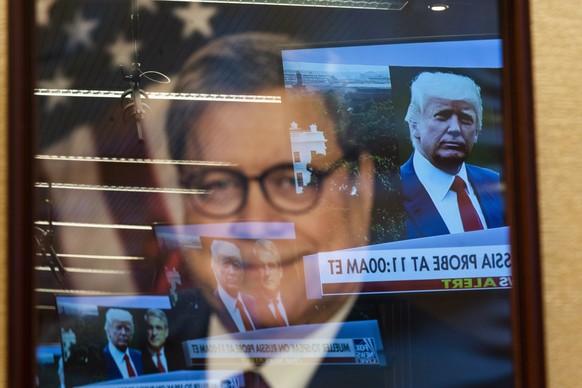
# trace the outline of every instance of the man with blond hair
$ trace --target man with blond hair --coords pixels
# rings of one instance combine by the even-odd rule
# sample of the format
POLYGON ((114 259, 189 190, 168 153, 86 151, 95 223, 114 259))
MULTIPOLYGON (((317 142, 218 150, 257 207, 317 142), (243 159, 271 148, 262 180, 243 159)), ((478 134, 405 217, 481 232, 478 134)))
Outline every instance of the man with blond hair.
POLYGON ((127 310, 111 308, 106 312, 106 320, 104 328, 108 338, 108 343, 104 348, 103 352, 108 378, 111 379, 132 378, 143 374, 142 356, 140 351, 130 348, 129 344, 133 338, 134 328, 133 316, 127 310))
POLYGON ((491 170, 465 163, 479 137, 483 119, 483 111, 480 87, 470 78, 457 74, 437 72, 423 72, 418 75, 411 85, 411 100, 405 120, 408 124, 414 152, 405 164, 401 166, 405 210, 407 214, 406 224, 409 238, 466 232, 505 226, 499 174, 491 170))
POLYGON ((211 245, 211 266, 213 270, 217 284, 214 296, 217 305, 217 311, 226 329, 232 332, 243 332, 252 331, 260 328, 259 320, 256 313, 256 303, 255 298, 240 291, 244 275, 244 266, 240 249, 232 242, 221 240, 214 240, 211 245))
POLYGON ((289 326, 289 322, 286 309, 283 303, 281 292, 281 284, 283 276, 283 270, 279 252, 276 246, 272 241, 264 239, 260 239, 256 241, 253 251, 258 261, 261 288, 260 295, 257 299, 257 309, 262 322, 266 327, 289 326))

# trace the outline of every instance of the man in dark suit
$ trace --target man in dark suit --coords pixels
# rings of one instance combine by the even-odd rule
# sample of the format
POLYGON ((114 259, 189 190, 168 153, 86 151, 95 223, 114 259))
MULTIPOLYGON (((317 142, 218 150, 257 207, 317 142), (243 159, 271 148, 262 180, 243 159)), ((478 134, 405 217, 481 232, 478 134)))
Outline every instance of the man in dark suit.
MULTIPOLYGON (((182 166, 179 172, 184 188, 204 190, 204 195, 189 196, 185 202, 185 222, 196 224, 233 223, 262 223, 277 228, 278 223, 293 223, 295 236, 291 244, 278 244, 282 264, 285 271, 295 271, 307 277, 301 264, 303 256, 369 245, 373 226, 374 194, 381 188, 375 178, 375 165, 369 148, 359 148, 360 142, 335 132, 339 110, 329 108, 320 95, 288 95, 280 84, 280 44, 289 42, 283 37, 257 33, 228 37, 214 42, 191 57, 177 82, 177 93, 197 92, 260 96, 287 95, 286 104, 173 102, 167 116, 168 141, 174 159, 204 161, 209 165, 182 166), (298 195, 290 142, 289 126, 292 122, 314 124, 325 133, 326 154, 312 159, 309 168, 312 179, 298 195), (225 164, 216 167, 216 160, 225 164)), ((447 387, 510 386, 512 376, 509 341, 509 322, 496 320, 503 335, 498 336, 494 326, 480 320, 489 310, 483 310, 478 299, 466 295, 460 305, 425 304, 423 294, 416 300, 401 300, 401 295, 384 295, 368 300, 345 294, 358 293, 360 286, 357 282, 344 282, 335 289, 339 295, 321 300, 306 298, 302 283, 298 282, 289 296, 290 303, 289 320, 298 324, 341 322, 347 320, 376 320, 380 329, 387 365, 328 365, 325 359, 314 358, 312 364, 294 365, 240 357, 241 365, 229 368, 246 372, 248 387, 264 387, 264 380, 273 387, 284 386, 332 387, 345 386, 397 387, 447 387), (502 358, 486 350, 490 343, 507 351, 502 358), (467 305, 477 312, 467 317, 467 305)), ((242 262, 239 249, 231 247, 231 259, 222 261, 212 259, 214 276, 225 291, 230 289, 233 299, 239 294, 242 277, 242 262), (223 263, 234 275, 226 284, 217 270, 223 263)), ((188 262, 193 278, 205 293, 212 289, 211 275, 200 260, 188 256, 188 262)), ((190 334, 192 338, 207 338, 210 343, 214 335, 213 316, 200 315, 202 332, 190 334)), ((327 333, 306 338, 291 338, 298 343, 335 338, 334 325, 323 325, 327 333)), ((197 365, 208 370, 228 369, 220 358, 210 356, 197 365)), ((270 333, 277 333, 282 339, 294 326, 250 333, 266 340, 270 333)), ((403 219, 400 214, 387 214, 383 224, 403 219)), ((201 306, 193 296, 190 302, 182 299, 184 307, 201 306)))
POLYGON ((227 330, 231 332, 239 332, 252 331, 261 327, 256 310, 256 302, 254 297, 241 292, 241 287, 244 275, 244 270, 242 257, 240 249, 234 244, 230 242, 222 240, 214 240, 211 245, 211 265, 217 282, 217 286, 214 292, 214 298, 217 306, 216 310, 220 320, 227 330))
POLYGON ((281 265, 278 249, 272 241, 264 239, 260 239, 256 241, 254 248, 254 253, 258 261, 261 286, 261 290, 260 295, 257 299, 257 304, 258 314, 264 327, 276 327, 289 326, 289 322, 286 309, 283 303, 280 287, 283 276, 283 269, 281 265))
POLYGON ((470 78, 456 74, 423 72, 416 77, 411 86, 411 102, 405 119, 409 126, 411 140, 415 150, 413 154, 405 164, 401 166, 401 172, 408 237, 413 238, 493 228, 504 226, 504 209, 500 188, 499 174, 491 170, 471 165, 465 163, 478 139, 482 123, 482 103, 479 86, 470 78))
POLYGON ((145 374, 158 373, 166 373, 169 371, 179 370, 184 368, 184 360, 181 349, 177 349, 168 344, 169 326, 166 314, 161 309, 149 309, 144 316, 147 333, 147 345, 143 355, 143 368, 145 374))
MULTIPOLYGON (((423 72, 418 75, 411 85, 411 100, 406 117, 414 150, 413 155, 400 167, 408 238, 418 238, 494 228, 505 226, 503 201, 499 174, 492 170, 468 164, 466 161, 478 139, 482 124, 483 109, 480 88, 472 79, 458 74, 423 72)), ((470 291, 457 293, 431 293, 403 295, 400 299, 409 303, 410 325, 408 329, 413 337, 409 349, 412 365, 418 365, 432 386, 511 386, 512 382, 510 315, 509 290, 470 291), (446 358, 442 353, 446 348, 446 358)), ((413 366, 411 374, 419 374, 413 366)))
POLYGON ((134 330, 133 316, 126 310, 112 308, 107 311, 106 316, 106 322, 104 328, 108 338, 108 344, 104 347, 103 351, 105 366, 107 371, 108 379, 116 379, 136 377, 143 374, 142 355, 140 351, 129 348, 129 344, 133 336, 134 330))

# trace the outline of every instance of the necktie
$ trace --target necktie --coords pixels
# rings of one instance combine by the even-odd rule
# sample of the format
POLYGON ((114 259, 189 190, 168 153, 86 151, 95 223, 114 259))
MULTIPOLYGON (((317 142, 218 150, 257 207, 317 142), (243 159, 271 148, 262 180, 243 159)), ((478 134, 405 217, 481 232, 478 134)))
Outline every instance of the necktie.
POLYGON ((125 361, 129 377, 135 377, 136 375, 136 374, 132 366, 129 358, 127 354, 125 354, 124 357, 124 361, 125 361))
POLYGON ((273 299, 271 302, 273 307, 274 317, 276 322, 278 326, 287 326, 287 325, 278 306, 277 299, 273 299))
POLYGON ((161 361, 161 356, 160 352, 158 352, 156 353, 157 361, 157 368, 161 373, 165 373, 166 371, 161 361))
POLYGON ((466 184, 463 179, 458 176, 455 176, 454 181, 451 187, 451 190, 455 191, 457 195, 457 201, 464 229, 465 232, 478 230, 482 230, 483 226, 479 217, 466 191, 466 184))
POLYGON ((247 388, 270 388, 269 384, 264 380, 260 374, 252 371, 248 371, 243 374, 244 382, 244 387, 247 388))
POLYGON ((252 331, 254 328, 240 300, 238 298, 236 302, 236 307, 239 311, 246 331, 252 331))

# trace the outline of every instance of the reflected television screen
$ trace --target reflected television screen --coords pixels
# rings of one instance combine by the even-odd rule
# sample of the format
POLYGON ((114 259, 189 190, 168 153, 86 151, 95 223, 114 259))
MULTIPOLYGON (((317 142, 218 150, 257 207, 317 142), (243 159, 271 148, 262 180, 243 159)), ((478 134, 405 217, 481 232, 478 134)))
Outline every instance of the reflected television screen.
POLYGON ((166 387, 445 387, 514 386, 510 297, 513 282, 506 193, 505 126, 502 40, 499 36, 496 1, 471 11, 475 24, 459 17, 464 12, 427 16, 426 6, 398 1, 398 10, 357 9, 321 4, 317 6, 152 1, 112 2, 58 0, 38 22, 38 124, 35 188, 39 199, 36 228, 39 319, 39 367, 52 379, 43 386, 166 387))

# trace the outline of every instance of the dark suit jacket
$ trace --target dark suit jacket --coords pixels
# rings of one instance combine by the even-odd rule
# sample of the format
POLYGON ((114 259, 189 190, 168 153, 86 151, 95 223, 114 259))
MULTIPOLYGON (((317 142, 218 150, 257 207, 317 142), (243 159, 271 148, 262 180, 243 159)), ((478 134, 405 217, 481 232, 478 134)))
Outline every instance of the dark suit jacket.
MULTIPOLYGON (((168 371, 172 371, 181 370, 185 369, 185 365, 183 351, 181 347, 175 346, 167 343, 164 347, 164 352, 168 368, 168 371)), ((143 359, 142 357, 144 374, 160 373, 157 367, 154 363, 151 354, 147 348, 142 351, 143 359)))
MULTIPOLYGON (((216 289, 213 295, 216 303, 215 312, 227 330, 234 333, 239 331, 238 328, 219 295, 216 289)), ((256 329, 263 328, 257 312, 256 299, 250 295, 241 292, 241 296, 244 304, 249 313, 252 322, 256 329)))
MULTIPOLYGON (((407 294, 396 296, 406 307, 405 321, 410 323, 406 326, 394 330, 402 332, 401 336, 410 338, 410 342, 399 357, 396 353, 395 364, 400 365, 400 358, 409 362, 401 365, 404 376, 410 375, 413 386, 426 387, 513 387, 513 367, 511 353, 510 297, 509 290, 491 290, 407 294)), ((407 162, 400 167, 408 238, 415 238, 449 234, 447 227, 415 172, 411 156, 407 162)), ((504 215, 505 208, 500 189, 499 174, 491 170, 466 164, 468 177, 481 206, 488 228, 505 227, 504 215)))
MULTIPOLYGON (((434 205, 429 195, 418 178, 413 168, 412 155, 407 162, 400 167, 404 200, 404 206, 406 213, 406 226, 408 238, 416 238, 447 234, 449 230, 434 205)), ((504 202, 500 190, 500 183, 499 174, 491 170, 467 164, 466 165, 468 177, 478 199, 486 221, 488 229, 505 226, 504 215, 504 202)))
MULTIPOLYGON (((119 379, 124 378, 120 371, 116 363, 111 354, 107 345, 106 345, 103 350, 104 359, 108 377, 108 379, 119 379)), ((132 361, 136 369, 136 373, 138 376, 143 374, 142 355, 140 351, 133 349, 129 348, 129 354, 132 361)))
MULTIPOLYGON (((508 290, 474 291, 388 295, 359 298, 346 320, 376 320, 379 325, 387 366, 351 365, 320 365, 306 386, 315 388, 338 387, 367 387, 474 388, 489 387, 508 388, 513 386, 513 373, 511 355, 511 339, 508 290)), ((213 311, 204 307, 203 298, 197 290, 189 290, 180 296, 181 304, 176 306, 175 323, 184 328, 182 340, 208 337, 208 322, 213 311), (187 332, 194 323, 198 330, 187 332)), ((206 366, 202 363, 193 368, 201 370, 206 366)), ((292 365, 280 365, 282 369, 294 368, 292 365)), ((247 388, 261 387, 259 384, 250 384, 247 388)), ((323 300, 319 308, 327 308, 323 300)))

